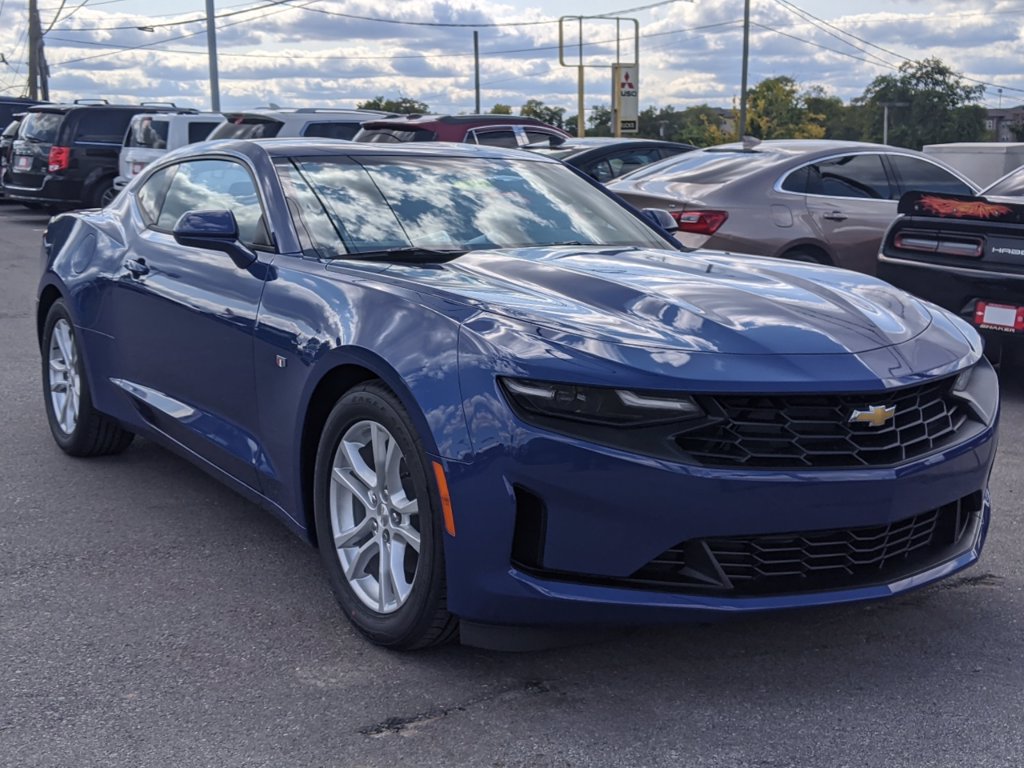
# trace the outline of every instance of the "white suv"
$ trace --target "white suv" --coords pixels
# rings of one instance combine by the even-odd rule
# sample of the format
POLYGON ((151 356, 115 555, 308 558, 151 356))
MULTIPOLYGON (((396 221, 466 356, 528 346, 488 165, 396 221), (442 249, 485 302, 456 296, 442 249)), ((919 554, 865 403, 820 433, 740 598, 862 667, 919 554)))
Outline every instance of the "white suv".
POLYGON ((370 120, 394 116, 389 113, 372 110, 310 108, 289 109, 271 108, 224 113, 227 121, 210 134, 209 139, 251 139, 281 137, 317 137, 351 140, 359 130, 361 123, 370 120))
POLYGON ((127 128, 119 158, 119 174, 114 183, 115 190, 120 190, 147 165, 168 151, 185 145, 205 140, 211 132, 226 120, 220 113, 182 110, 177 112, 169 112, 135 115, 127 128))

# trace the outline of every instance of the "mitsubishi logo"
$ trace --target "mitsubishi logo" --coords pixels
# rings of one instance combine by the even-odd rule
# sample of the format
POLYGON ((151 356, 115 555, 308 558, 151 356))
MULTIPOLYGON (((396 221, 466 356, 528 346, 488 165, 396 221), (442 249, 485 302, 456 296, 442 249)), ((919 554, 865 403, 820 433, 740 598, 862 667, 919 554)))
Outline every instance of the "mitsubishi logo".
POLYGON ((875 405, 863 410, 854 410, 849 419, 849 423, 865 423, 874 428, 882 427, 892 419, 896 412, 895 406, 883 406, 875 405))

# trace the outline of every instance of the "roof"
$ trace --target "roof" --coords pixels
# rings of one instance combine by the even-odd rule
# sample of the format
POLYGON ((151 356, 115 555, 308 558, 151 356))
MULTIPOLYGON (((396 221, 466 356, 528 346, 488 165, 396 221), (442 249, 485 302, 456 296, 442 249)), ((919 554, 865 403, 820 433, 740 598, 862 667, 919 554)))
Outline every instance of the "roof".
POLYGON ((444 115, 433 115, 409 114, 368 121, 368 127, 375 127, 379 125, 392 127, 398 125, 418 125, 439 123, 443 124, 484 125, 492 124, 499 125, 522 124, 547 126, 548 125, 535 117, 494 114, 444 115))

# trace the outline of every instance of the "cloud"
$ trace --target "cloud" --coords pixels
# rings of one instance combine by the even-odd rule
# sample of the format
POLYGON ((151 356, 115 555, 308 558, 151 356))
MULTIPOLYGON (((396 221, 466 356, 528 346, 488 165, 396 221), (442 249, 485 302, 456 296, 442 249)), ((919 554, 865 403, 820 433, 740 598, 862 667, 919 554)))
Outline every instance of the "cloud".
MULTIPOLYGON (((352 16, 433 23, 492 24, 550 19, 557 13, 586 12, 584 1, 560 3, 558 10, 526 7, 525 0, 394 0, 388 4, 367 0, 325 0, 305 9, 293 6, 258 10, 221 19, 217 30, 223 107, 236 108, 269 101, 296 106, 347 106, 378 95, 416 97, 440 112, 470 111, 475 97, 471 28, 382 23, 352 16), (314 12, 313 7, 348 17, 314 12)), ((859 96, 876 76, 892 72, 903 60, 936 56, 967 76, 993 84, 986 96, 995 107, 996 87, 1004 87, 1004 106, 1024 99, 1024 74, 1018 64, 1024 18, 1015 0, 895 0, 882 12, 853 12, 817 21, 781 2, 754 6, 748 83, 781 75, 791 76, 803 87, 819 84, 845 100, 859 96)), ((208 87, 204 23, 140 30, 133 27, 203 18, 198 10, 156 18, 122 12, 113 4, 83 7, 46 37, 53 95, 62 99, 102 95, 119 98, 191 98, 196 106, 204 106, 208 87)), ((680 3, 640 13, 641 104, 682 107, 703 103, 729 108, 739 94, 742 30, 736 3, 680 3)), ((576 70, 558 62, 558 24, 480 27, 482 104, 507 103, 516 108, 532 98, 576 112, 576 70)), ((584 33, 586 63, 602 65, 586 69, 586 104, 608 104, 610 97, 609 64, 614 57, 614 23, 588 20, 584 33)), ((25 76, 23 26, 0 23, 0 50, 13 65, 0 72, 0 86, 16 93, 25 76)), ((25 0, 6 0, 4 20, 25 18, 25 0)), ((628 53, 633 45, 627 23, 620 45, 628 53)), ((567 44, 577 43, 572 23, 565 27, 567 44)))

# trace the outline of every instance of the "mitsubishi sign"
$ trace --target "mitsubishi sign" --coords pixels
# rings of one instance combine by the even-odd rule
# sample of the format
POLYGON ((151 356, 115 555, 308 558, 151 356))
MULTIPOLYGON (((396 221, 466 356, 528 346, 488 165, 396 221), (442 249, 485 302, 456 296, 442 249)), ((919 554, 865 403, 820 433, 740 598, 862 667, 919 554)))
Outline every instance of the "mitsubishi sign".
POLYGON ((612 64, 612 100, 614 121, 614 133, 617 137, 622 134, 638 132, 639 101, 638 64, 612 64))

